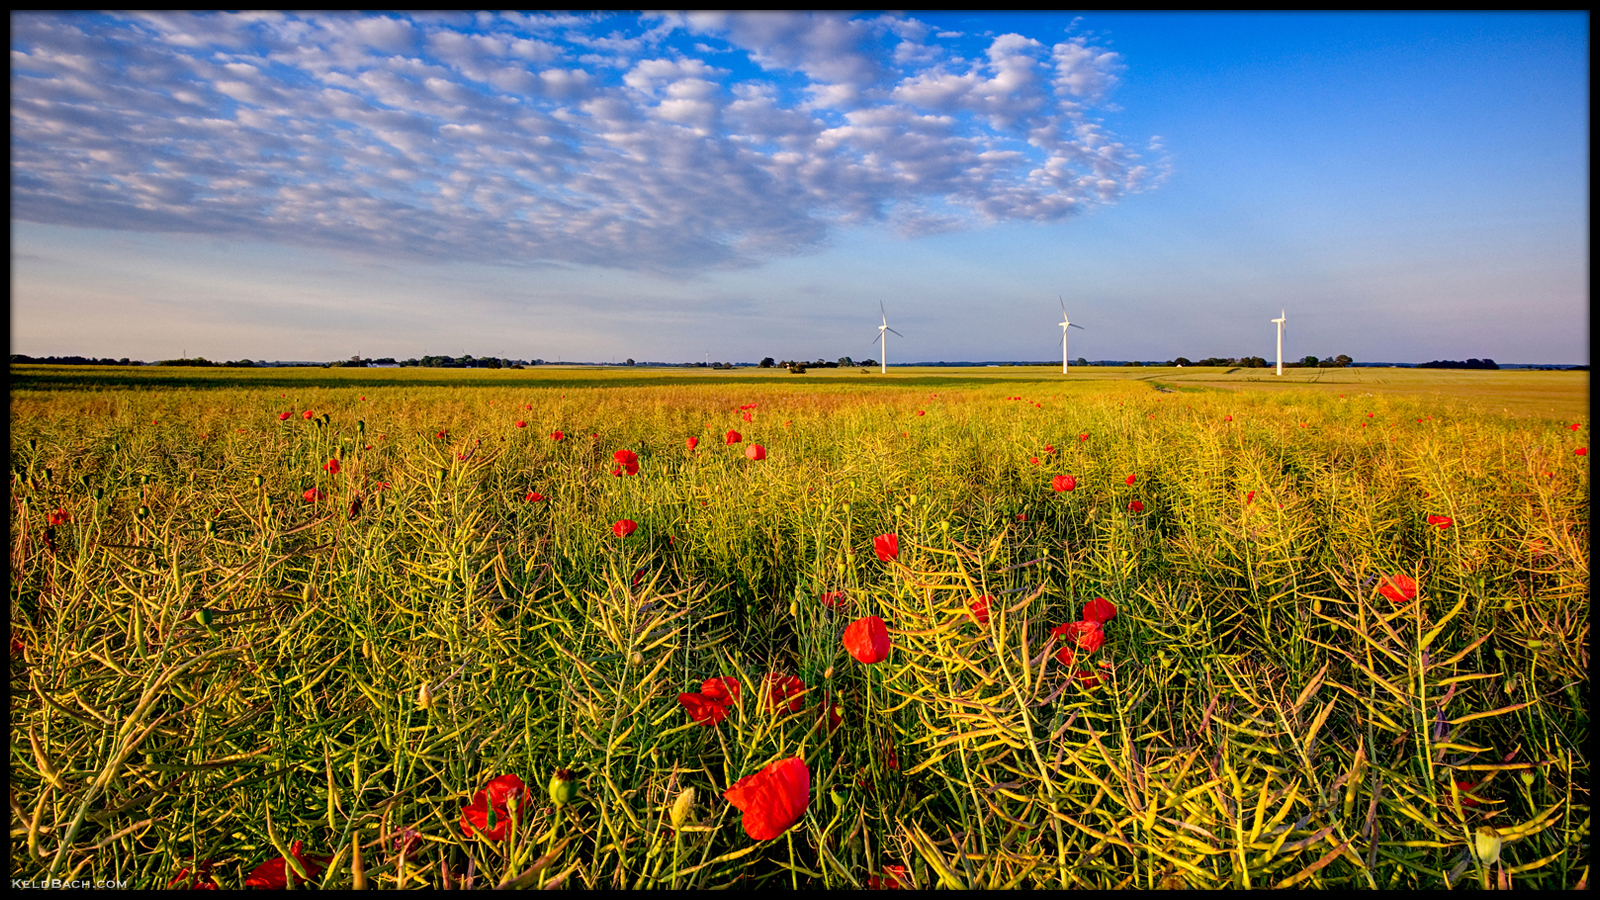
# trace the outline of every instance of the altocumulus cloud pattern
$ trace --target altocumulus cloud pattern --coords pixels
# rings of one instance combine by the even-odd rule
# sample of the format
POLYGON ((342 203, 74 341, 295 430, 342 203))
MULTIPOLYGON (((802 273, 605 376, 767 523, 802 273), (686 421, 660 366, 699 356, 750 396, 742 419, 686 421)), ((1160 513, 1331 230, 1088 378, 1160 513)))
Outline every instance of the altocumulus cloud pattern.
POLYGON ((434 259, 508 263, 563 262, 662 272, 741 266, 820 245, 839 227, 882 222, 912 235, 997 222, 1056 220, 1158 182, 1162 162, 1146 163, 1106 131, 1095 114, 1121 69, 1119 57, 1078 36, 1052 44, 1013 33, 988 38, 939 31, 911 17, 788 14, 634 16, 78 15, 16 15, 11 18, 12 216, 21 221, 118 229, 192 233, 434 259))

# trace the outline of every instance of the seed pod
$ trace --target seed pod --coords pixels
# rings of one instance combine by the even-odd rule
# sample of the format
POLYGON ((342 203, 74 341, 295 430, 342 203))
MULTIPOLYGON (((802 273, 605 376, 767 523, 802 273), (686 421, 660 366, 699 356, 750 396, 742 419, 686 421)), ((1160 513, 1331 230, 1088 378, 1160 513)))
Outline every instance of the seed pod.
POLYGON ((576 786, 573 772, 568 769, 556 769, 548 786, 549 793, 552 801, 557 807, 563 806, 572 801, 576 793, 576 786))
POLYGON ((434 707, 434 702, 432 694, 428 684, 425 681, 421 686, 417 695, 416 704, 419 709, 431 711, 434 707))
POLYGON ((149 517, 150 513, 150 510, 148 506, 141 505, 136 512, 136 517, 141 520, 149 517))

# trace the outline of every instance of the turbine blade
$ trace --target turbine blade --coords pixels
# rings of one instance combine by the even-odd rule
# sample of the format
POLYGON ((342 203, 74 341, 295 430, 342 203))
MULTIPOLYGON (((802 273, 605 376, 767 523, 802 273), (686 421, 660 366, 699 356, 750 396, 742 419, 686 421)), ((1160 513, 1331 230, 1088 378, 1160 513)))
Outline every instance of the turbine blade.
POLYGON ((1081 330, 1086 330, 1083 326, 1069 323, 1070 327, 1077 328, 1081 330))
POLYGON ((899 336, 904 337, 904 335, 897 331, 891 328, 889 328, 886 330, 899 336))
POLYGON ((1060 304, 1063 313, 1063 317, 1066 318, 1066 313, 1064 305, 1064 299, 1058 294, 1058 300, 1060 304))

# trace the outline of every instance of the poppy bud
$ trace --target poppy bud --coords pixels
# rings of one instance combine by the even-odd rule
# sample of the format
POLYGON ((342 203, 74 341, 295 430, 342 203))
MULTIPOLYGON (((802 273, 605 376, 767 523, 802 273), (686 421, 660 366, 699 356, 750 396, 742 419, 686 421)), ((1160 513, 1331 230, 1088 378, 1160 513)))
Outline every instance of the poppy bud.
POLYGON ((576 785, 574 779, 574 773, 569 769, 556 769, 548 786, 550 798, 557 807, 563 806, 572 801, 576 793, 576 785))
POLYGON ((1488 826, 1480 826, 1474 835, 1474 850, 1479 861, 1485 867, 1492 865, 1499 859, 1503 841, 1499 833, 1495 828, 1488 826))
POLYGON ((675 829, 681 829, 684 823, 688 821, 694 805, 695 797, 695 790, 690 787, 684 789, 675 799, 670 812, 670 819, 675 829))
POLYGON ((214 614, 210 609, 202 608, 195 611, 194 616, 195 621, 201 625, 209 629, 212 627, 214 620, 214 614))
POLYGON ((145 519, 151 514, 148 506, 141 505, 136 512, 136 517, 140 519, 145 519))
POLYGON ((434 702, 432 694, 428 684, 424 682, 419 689, 416 702, 417 708, 431 711, 434 707, 434 702))
POLYGON ((252 480, 254 486, 259 487, 263 486, 264 482, 263 476, 259 475, 254 476, 252 480))

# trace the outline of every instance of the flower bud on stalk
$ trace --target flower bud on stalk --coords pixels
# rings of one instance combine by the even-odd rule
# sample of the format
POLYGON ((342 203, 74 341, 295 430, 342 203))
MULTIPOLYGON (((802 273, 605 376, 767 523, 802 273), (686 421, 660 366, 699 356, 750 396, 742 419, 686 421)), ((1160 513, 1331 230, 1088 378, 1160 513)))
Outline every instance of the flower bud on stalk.
POLYGON ((576 789, 574 774, 570 769, 561 768, 555 771, 549 784, 548 789, 552 801, 558 808, 567 804, 575 797, 576 789))

